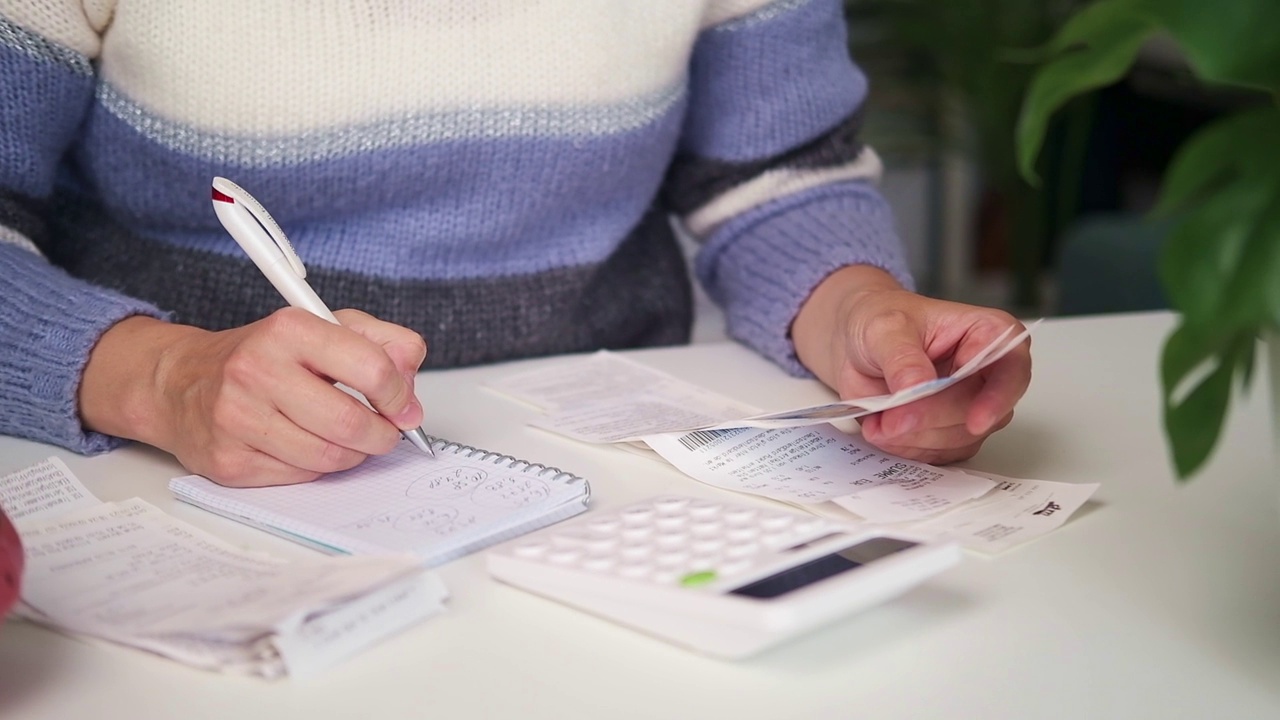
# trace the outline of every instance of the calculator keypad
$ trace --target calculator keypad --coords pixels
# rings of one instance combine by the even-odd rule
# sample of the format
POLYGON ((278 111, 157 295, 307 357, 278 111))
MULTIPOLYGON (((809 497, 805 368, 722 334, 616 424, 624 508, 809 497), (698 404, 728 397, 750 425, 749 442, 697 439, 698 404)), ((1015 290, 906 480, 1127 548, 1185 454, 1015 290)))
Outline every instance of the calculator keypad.
POLYGON ((830 533, 833 526, 821 519, 802 515, 680 497, 660 497, 601 516, 543 531, 536 537, 517 543, 510 551, 522 559, 599 574, 669 585, 695 586, 745 573, 774 557, 776 552, 830 533))

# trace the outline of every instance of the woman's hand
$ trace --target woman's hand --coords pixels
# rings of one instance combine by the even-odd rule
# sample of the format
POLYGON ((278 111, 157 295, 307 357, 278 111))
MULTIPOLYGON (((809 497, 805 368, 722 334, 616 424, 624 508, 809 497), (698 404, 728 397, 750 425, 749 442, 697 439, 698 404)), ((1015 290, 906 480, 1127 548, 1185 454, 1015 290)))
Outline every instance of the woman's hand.
POLYGON ((426 345, 417 333, 350 309, 335 313, 343 325, 335 325, 299 309, 285 308, 258 322, 231 330, 212 332, 141 317, 126 318, 106 332, 95 347, 84 372, 79 397, 82 422, 89 429, 142 441, 173 453, 188 470, 231 486, 260 486, 307 482, 325 473, 352 468, 368 456, 389 452, 400 438, 399 429, 420 426, 424 412, 414 393, 413 376, 425 357, 426 345), (379 412, 374 412, 332 384, 336 381, 362 393, 379 412))
MULTIPOLYGON (((837 271, 822 282, 806 302, 792 325, 792 336, 800 361, 844 399, 894 392, 945 375, 964 364, 1010 326, 1023 327, 1010 314, 997 310, 932 299, 907 291, 881 270, 865 266, 850 266, 837 271)), ((981 371, 936 395, 860 419, 864 438, 889 453, 924 462, 941 464, 973 457, 989 435, 1009 424, 1015 405, 1027 389, 1032 374, 1029 340, 981 371)))

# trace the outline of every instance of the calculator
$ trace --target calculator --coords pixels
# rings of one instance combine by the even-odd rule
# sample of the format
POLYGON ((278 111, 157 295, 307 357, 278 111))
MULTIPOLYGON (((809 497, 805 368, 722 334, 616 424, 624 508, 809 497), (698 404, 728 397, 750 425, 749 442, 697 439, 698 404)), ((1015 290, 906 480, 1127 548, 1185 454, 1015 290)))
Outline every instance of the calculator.
POLYGON ((867 528, 790 511, 736 503, 669 495, 656 497, 609 512, 593 512, 505 543, 487 553, 487 569, 496 579, 708 655, 734 659, 750 656, 771 646, 898 595, 960 561, 959 546, 894 531, 867 528))

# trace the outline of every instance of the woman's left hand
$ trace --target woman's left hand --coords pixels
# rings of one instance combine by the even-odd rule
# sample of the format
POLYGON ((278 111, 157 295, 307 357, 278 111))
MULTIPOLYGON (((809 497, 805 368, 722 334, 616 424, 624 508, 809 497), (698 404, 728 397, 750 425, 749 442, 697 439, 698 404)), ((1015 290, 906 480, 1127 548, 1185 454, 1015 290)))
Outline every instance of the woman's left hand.
MULTIPOLYGON (((818 286, 799 312, 792 326, 792 337, 800 361, 844 399, 890 393, 943 376, 964 364, 1012 325, 1020 333, 1023 325, 1003 311, 928 298, 904 289, 886 273, 870 266, 850 266, 833 273, 818 286)), ((1032 375, 1029 339, 989 367, 933 396, 860 419, 866 440, 891 454, 935 465, 971 458, 990 435, 1010 423, 1015 405, 1027 389, 1032 375)))

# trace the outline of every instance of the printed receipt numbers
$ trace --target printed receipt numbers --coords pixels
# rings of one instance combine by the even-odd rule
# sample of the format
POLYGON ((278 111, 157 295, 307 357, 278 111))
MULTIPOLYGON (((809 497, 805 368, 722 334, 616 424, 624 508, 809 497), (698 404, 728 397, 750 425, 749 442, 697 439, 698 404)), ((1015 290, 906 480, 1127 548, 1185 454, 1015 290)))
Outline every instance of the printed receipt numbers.
POLYGON ((704 653, 727 658, 741 658, 895 596, 958 562, 961 553, 957 544, 928 541, 912 535, 869 530, 795 512, 675 496, 661 496, 611 512, 599 512, 543 530, 496 548, 487 554, 489 572, 499 580, 704 653))

